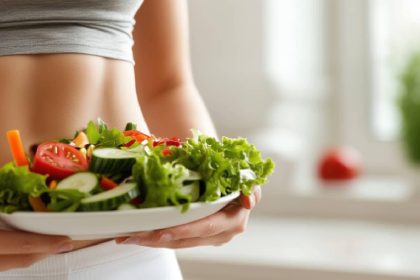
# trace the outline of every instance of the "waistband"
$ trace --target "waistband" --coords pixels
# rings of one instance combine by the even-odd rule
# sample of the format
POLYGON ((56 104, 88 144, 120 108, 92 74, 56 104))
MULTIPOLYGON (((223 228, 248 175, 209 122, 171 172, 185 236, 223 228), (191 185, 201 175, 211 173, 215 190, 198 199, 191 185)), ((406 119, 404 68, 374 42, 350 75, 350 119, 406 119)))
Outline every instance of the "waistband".
POLYGON ((122 279, 126 280, 135 279, 178 280, 182 279, 181 273, 174 252, 168 249, 158 249, 145 247, 134 245, 118 245, 113 241, 109 241, 101 244, 68 253, 51 256, 27 268, 21 269, 14 269, 0 273, 0 279, 23 280, 78 280, 99 279, 103 280, 110 279, 122 279))

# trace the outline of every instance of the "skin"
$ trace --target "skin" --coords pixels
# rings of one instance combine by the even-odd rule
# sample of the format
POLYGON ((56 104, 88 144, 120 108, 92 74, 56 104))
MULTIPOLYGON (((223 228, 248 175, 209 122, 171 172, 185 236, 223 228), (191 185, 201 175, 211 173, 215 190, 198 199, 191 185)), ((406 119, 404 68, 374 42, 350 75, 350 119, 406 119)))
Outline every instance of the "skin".
MULTIPOLYGON (((185 0, 146 0, 136 17, 136 27, 133 34, 135 42, 134 51, 136 66, 124 61, 95 56, 79 54, 51 54, 0 56, 0 120, 0 135, 4 135, 8 129, 19 128, 27 150, 30 144, 65 136, 70 136, 75 130, 83 128, 87 121, 99 117, 107 121, 111 127, 123 127, 127 121, 135 121, 141 131, 159 136, 173 136, 186 137, 190 136, 190 128, 197 128, 208 135, 216 135, 215 129, 194 83, 189 60, 187 11, 185 0)), ((253 194, 248 197, 243 196, 217 213, 193 223, 156 231, 135 233, 131 236, 115 239, 118 244, 138 244, 152 247, 181 248, 208 245, 222 245, 245 230, 250 211, 261 199, 260 187, 256 187, 253 194)), ((67 252, 100 243, 105 240, 83 241, 73 241, 66 237, 41 235, 16 231, 0 231, 0 271, 16 268, 27 267, 53 254, 67 252)), ((5 137, 0 137, 0 163, 3 164, 11 160, 5 137)))

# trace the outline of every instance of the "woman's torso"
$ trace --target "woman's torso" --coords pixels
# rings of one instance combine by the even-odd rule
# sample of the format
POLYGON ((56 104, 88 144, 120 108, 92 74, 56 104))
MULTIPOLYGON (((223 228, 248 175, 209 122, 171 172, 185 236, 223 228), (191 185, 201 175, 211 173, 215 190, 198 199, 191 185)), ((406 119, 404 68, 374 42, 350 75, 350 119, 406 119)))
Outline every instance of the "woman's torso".
POLYGON ((136 122, 142 130, 147 131, 137 100, 133 65, 125 61, 108 59, 100 57, 80 54, 56 54, 52 55, 36 55, 0 56, 0 120, 0 146, 0 163, 11 161, 11 156, 7 147, 5 132, 9 129, 19 129, 26 147, 40 141, 74 135, 75 131, 84 127, 88 120, 95 120, 99 117, 106 121, 109 125, 122 128, 128 120, 136 122))
MULTIPOLYGON (((126 61, 110 59, 97 56, 78 54, 41 54, 39 55, 22 55, 0 56, 0 163, 3 164, 12 160, 4 133, 10 129, 19 129, 26 149, 32 144, 50 139, 57 139, 63 137, 71 137, 75 131, 84 127, 89 120, 95 120, 99 117, 106 121, 110 126, 122 128, 129 121, 135 121, 142 131, 148 131, 137 100, 133 65, 126 61)), ((80 241, 75 243, 76 248, 88 246, 102 241, 80 241)))

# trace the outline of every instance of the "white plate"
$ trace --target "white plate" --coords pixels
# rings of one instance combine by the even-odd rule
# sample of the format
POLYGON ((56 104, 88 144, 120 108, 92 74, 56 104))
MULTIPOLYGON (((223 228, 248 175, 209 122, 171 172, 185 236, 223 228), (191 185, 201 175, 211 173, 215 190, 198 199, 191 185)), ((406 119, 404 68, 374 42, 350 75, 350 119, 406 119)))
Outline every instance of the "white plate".
POLYGON ((124 236, 132 232, 153 230, 170 227, 194 221, 212 214, 218 211, 235 198, 239 196, 239 193, 233 193, 214 202, 202 202, 192 203, 188 211, 182 214, 179 207, 163 207, 118 211, 86 212, 59 213, 15 212, 11 214, 0 213, 0 219, 14 228, 26 231, 44 234, 68 236, 74 240, 86 240, 124 236))

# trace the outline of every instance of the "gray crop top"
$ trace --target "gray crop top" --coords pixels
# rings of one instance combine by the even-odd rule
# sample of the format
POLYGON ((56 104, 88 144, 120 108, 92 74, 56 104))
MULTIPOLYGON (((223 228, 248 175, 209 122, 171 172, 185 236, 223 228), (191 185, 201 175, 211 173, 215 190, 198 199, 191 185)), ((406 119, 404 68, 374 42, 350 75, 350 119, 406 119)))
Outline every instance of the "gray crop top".
POLYGON ((101 56, 133 62, 132 45, 133 45, 132 32, 134 24, 134 16, 144 0, 0 0, 0 55, 52 53, 81 53, 101 56))

